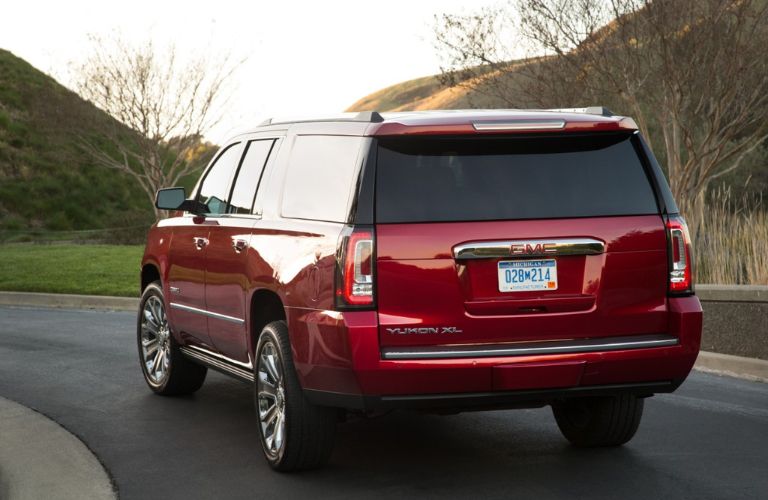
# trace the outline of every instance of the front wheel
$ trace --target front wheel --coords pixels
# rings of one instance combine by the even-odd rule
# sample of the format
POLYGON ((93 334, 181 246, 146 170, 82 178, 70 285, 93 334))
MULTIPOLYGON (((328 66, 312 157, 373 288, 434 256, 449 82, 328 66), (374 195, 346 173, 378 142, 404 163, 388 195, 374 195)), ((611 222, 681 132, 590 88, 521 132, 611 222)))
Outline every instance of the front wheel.
POLYGON ((260 335, 255 355, 256 365, 254 387, 255 402, 259 420, 259 428, 263 452, 270 466, 276 470, 285 472, 319 467, 329 460, 333 445, 337 416, 336 410, 311 404, 304 395, 294 368, 286 324, 282 321, 276 321, 265 326, 260 335))
POLYGON ((628 394, 618 396, 574 398, 559 403, 553 404, 552 409, 559 428, 564 436, 574 445, 582 447, 619 446, 631 440, 638 428, 643 412, 643 399, 628 394))
POLYGON ((145 381, 153 392, 162 395, 181 395, 193 393, 201 387, 206 377, 207 369, 185 358, 180 351, 171 333, 166 312, 162 289, 159 282, 152 282, 143 292, 140 303, 137 325, 137 337, 140 362, 145 381))

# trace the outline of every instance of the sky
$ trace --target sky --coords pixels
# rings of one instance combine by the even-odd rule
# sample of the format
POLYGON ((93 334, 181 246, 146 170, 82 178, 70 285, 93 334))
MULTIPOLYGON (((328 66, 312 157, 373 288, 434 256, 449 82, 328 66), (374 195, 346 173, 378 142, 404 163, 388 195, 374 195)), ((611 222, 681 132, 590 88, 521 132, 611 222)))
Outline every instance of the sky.
POLYGON ((440 59, 434 47, 434 15, 444 13, 468 13, 487 5, 497 5, 500 0, 358 0, 194 1, 132 0, 123 2, 74 0, 44 2, 28 0, 5 5, 0 23, 0 47, 10 51, 73 89, 71 65, 83 59, 89 50, 89 34, 104 35, 119 33, 124 39, 140 43, 151 38, 158 48, 174 43, 179 53, 231 54, 237 58, 248 57, 237 73, 234 93, 225 120, 207 135, 210 140, 221 142, 238 131, 250 128, 269 117, 339 113, 363 96, 395 83, 440 72, 440 59))

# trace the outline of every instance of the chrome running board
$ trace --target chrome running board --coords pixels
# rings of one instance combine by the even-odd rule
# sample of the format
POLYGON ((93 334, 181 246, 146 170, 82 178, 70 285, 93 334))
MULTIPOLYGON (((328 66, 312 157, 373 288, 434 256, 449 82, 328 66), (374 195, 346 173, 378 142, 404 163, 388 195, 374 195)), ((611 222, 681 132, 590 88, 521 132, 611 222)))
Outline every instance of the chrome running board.
POLYGON ((673 346, 679 343, 678 338, 667 334, 647 335, 597 338, 578 340, 567 340, 514 343, 510 344, 455 346, 446 346, 399 348, 383 348, 381 354, 384 360, 436 359, 467 358, 522 356, 610 351, 673 346))
POLYGON ((254 382, 254 375, 252 369, 250 371, 244 367, 237 366, 235 361, 220 355, 215 354, 199 347, 190 345, 180 347, 180 350, 185 356, 216 370, 235 377, 246 382, 254 382))

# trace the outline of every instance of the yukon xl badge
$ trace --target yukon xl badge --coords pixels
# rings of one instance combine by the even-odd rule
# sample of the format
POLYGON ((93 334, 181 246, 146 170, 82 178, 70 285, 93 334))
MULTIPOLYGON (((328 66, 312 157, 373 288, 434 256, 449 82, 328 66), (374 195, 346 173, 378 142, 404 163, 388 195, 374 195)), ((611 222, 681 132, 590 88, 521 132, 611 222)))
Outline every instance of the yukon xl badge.
POLYGON ((455 334, 462 333, 462 330, 452 326, 444 327, 431 327, 409 328, 411 327, 403 328, 386 328, 387 333, 395 335, 425 334, 455 334))

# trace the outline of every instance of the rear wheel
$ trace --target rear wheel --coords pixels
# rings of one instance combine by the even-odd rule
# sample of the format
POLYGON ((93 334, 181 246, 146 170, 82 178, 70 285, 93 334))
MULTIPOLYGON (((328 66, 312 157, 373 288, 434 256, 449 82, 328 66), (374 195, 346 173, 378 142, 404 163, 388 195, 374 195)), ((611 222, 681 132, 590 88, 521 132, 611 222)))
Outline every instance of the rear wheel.
POLYGON ((632 395, 625 394, 620 396, 604 397, 578 398, 571 399, 552 405, 554 416, 562 433, 573 445, 585 447, 618 446, 626 443, 634 436, 638 428, 643 412, 643 399, 632 395))
POLYGON ((193 393, 202 387, 208 369, 189 360, 182 355, 171 333, 166 312, 162 289, 158 280, 147 286, 142 295, 137 324, 137 338, 140 362, 145 381, 154 392, 161 395, 180 395, 193 393))
POLYGON ((259 422, 259 428, 264 454, 270 466, 279 471, 291 471, 315 468, 327 462, 332 450, 338 412, 330 408, 315 406, 306 400, 296 374, 292 359, 287 327, 282 320, 266 325, 260 335, 255 357, 256 363, 254 393, 259 422))

